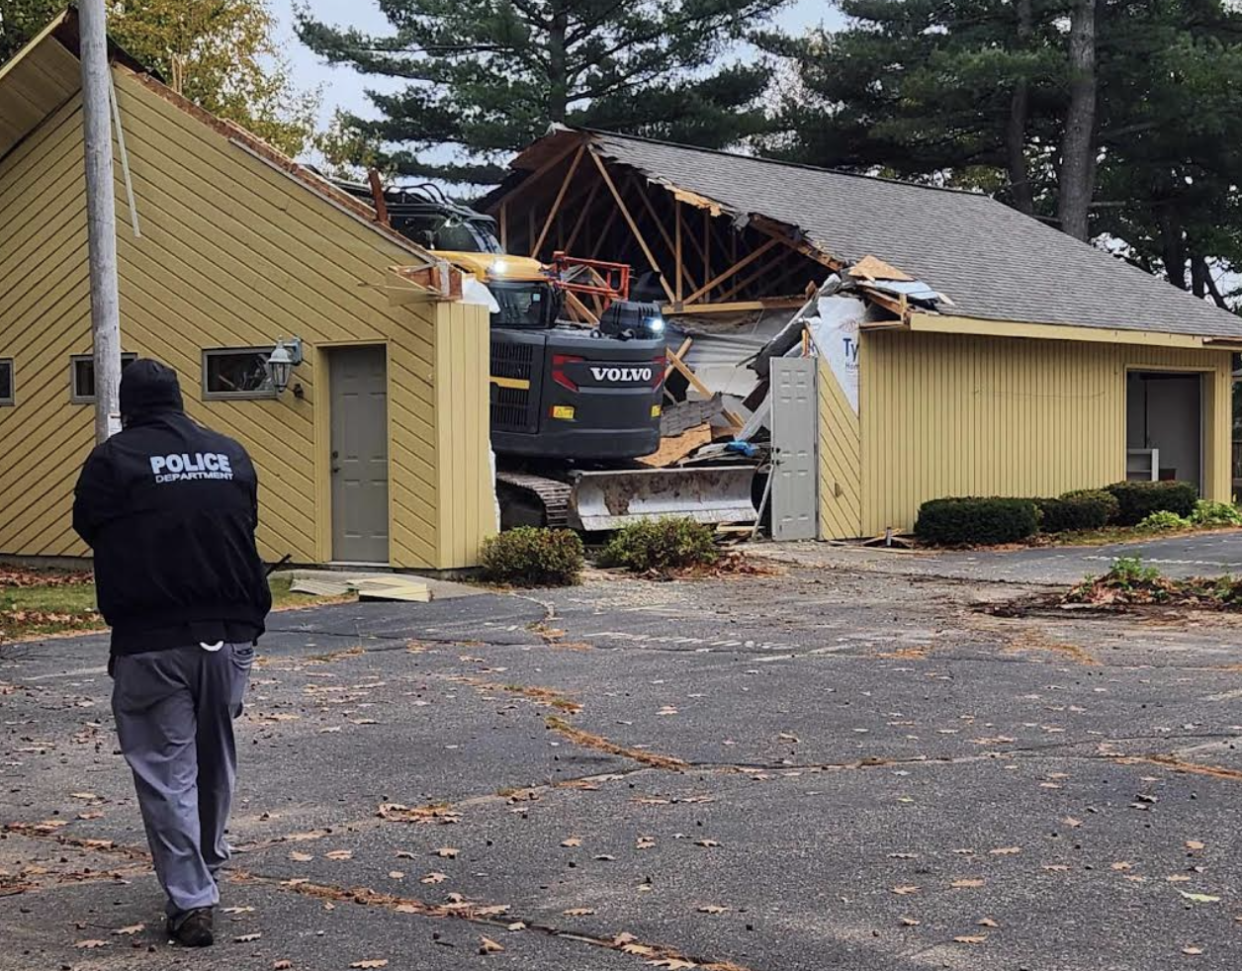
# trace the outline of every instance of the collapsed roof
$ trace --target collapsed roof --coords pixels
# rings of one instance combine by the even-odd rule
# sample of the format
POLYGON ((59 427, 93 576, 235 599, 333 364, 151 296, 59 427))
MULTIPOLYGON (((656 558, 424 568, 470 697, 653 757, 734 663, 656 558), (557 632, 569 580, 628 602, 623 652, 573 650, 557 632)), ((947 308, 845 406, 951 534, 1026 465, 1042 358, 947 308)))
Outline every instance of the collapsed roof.
POLYGON ((852 266, 870 257, 911 279, 888 291, 926 298, 931 292, 941 313, 981 320, 1139 331, 1233 341, 1242 340, 1242 320, 1093 246, 1078 241, 983 194, 917 185, 598 131, 554 126, 548 135, 529 146, 511 164, 515 174, 489 198, 493 210, 523 182, 575 144, 583 143, 598 157, 636 171, 680 201, 729 216, 739 226, 776 223, 788 228, 799 242, 820 254, 828 265, 852 266))

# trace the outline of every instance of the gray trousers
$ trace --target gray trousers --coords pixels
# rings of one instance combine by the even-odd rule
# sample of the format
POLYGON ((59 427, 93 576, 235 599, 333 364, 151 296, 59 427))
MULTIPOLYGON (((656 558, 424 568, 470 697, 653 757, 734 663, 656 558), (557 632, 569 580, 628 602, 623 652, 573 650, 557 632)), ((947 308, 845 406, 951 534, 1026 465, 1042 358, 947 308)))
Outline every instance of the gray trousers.
POLYGON ((195 646, 115 657, 112 705, 122 752, 133 773, 138 799, 157 876, 167 895, 167 912, 171 918, 200 907, 214 906, 220 900, 215 875, 231 853, 224 836, 235 784, 236 760, 232 720, 240 715, 255 651, 251 644, 225 644, 216 650, 195 646))

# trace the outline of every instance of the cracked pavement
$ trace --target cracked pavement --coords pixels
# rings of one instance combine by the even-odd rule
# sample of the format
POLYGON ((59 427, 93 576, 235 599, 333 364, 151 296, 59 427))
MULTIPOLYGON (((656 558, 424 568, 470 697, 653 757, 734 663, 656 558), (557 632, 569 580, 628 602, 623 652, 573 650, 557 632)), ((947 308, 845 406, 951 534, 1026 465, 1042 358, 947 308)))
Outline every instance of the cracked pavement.
POLYGON ((230 837, 237 850, 223 883, 217 947, 197 954, 167 946, 128 773, 115 748, 102 637, 22 644, 0 663, 0 824, 0 970, 173 968, 342 969, 383 960, 391 970, 484 967, 586 971, 652 967, 760 971, 968 969, 1142 971, 1242 967, 1242 890, 1236 804, 1242 789, 1242 624, 1227 615, 1177 613, 1100 617, 1069 611, 998 617, 979 608, 1030 595, 1039 577, 999 583, 975 560, 963 568, 873 556, 855 560, 819 547, 780 551, 776 575, 662 583, 595 575, 583 587, 525 595, 490 594, 423 604, 352 604, 273 615, 238 729, 241 775, 230 837), (504 949, 480 954, 485 937, 504 949))

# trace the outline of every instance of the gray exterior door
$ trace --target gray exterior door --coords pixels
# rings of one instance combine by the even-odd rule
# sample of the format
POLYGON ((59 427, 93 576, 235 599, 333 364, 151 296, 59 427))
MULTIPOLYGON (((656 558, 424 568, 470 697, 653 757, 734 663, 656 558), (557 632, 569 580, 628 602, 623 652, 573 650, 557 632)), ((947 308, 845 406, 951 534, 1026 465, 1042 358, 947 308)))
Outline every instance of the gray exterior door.
POLYGON ((771 361, 772 412, 771 427, 774 456, 771 493, 771 521, 773 538, 777 540, 804 540, 817 538, 817 469, 818 408, 815 358, 778 358, 771 361))
POLYGON ((332 526, 333 559, 338 562, 389 563, 388 444, 385 347, 337 348, 329 351, 331 428, 332 526))

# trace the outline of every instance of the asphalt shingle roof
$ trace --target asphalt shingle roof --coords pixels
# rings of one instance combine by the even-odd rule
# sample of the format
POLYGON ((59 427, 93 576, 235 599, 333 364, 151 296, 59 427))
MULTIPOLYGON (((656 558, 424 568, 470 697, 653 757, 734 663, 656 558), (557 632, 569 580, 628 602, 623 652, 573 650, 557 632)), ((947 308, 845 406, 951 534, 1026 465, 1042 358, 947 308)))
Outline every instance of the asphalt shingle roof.
POLYGON ((594 131, 591 138, 603 156, 637 169, 650 178, 705 196, 738 215, 760 215, 800 228, 812 245, 849 264, 870 253, 928 284, 954 301, 941 312, 982 319, 1149 331, 1207 337, 1242 339, 1242 319, 982 194, 934 188, 594 131))

